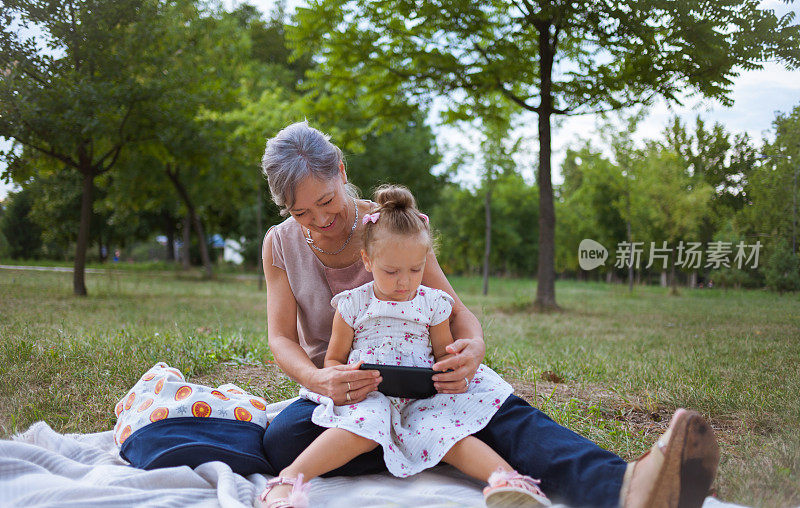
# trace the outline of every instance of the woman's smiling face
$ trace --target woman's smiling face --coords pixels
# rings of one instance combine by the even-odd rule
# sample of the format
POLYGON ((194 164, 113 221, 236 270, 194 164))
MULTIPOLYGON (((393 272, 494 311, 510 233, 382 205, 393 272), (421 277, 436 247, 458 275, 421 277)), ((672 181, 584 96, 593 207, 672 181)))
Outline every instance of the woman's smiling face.
POLYGON ((291 214, 301 226, 327 238, 333 240, 345 237, 350 233, 354 213, 353 202, 347 193, 345 187, 346 177, 342 166, 338 176, 328 180, 321 180, 314 177, 309 177, 299 183, 295 191, 295 202, 289 210, 291 214))

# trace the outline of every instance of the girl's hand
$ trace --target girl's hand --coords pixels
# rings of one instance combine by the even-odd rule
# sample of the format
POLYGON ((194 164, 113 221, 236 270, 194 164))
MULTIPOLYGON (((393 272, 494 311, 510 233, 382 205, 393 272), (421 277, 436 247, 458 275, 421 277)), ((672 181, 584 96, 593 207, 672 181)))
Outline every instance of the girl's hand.
POLYGON ((474 376, 481 363, 485 353, 485 347, 482 341, 473 339, 459 339, 447 346, 446 350, 451 356, 433 365, 433 369, 439 371, 454 370, 450 372, 443 372, 433 376, 434 385, 439 393, 453 394, 466 392, 469 385, 468 383, 474 376))
POLYGON ((314 386, 310 388, 320 394, 331 398, 335 405, 344 405, 363 401, 370 392, 377 390, 378 385, 382 380, 378 371, 374 370, 358 370, 363 361, 357 363, 346 365, 337 365, 320 369, 316 373, 314 386))

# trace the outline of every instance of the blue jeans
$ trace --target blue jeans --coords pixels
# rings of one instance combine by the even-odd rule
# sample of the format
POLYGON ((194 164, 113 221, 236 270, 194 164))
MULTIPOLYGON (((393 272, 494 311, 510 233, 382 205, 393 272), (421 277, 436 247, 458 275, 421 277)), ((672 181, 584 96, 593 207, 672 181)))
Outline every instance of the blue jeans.
MULTIPOLYGON (((620 489, 627 464, 624 460, 572 431, 559 425, 542 412, 515 395, 510 395, 486 427, 475 435, 491 447, 520 473, 541 479, 541 489, 552 499, 573 506, 618 507, 620 489)), ((267 472, 276 475, 293 461, 325 428, 315 425, 311 420, 312 413, 317 404, 301 398, 286 408, 271 422, 264 435, 263 449, 273 471, 267 472)), ((373 451, 360 455, 345 465, 328 473, 323 476, 353 476, 385 471, 382 449, 378 447, 373 451)))

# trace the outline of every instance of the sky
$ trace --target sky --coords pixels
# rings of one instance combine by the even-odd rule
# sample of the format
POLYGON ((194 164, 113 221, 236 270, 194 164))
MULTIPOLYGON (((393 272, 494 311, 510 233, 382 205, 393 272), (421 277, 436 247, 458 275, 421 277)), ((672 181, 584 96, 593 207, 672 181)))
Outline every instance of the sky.
MULTIPOLYGON (((677 115, 687 124, 693 127, 696 115, 700 115, 708 125, 718 121, 731 134, 746 133, 759 143, 768 133, 777 112, 788 112, 800 103, 800 70, 788 71, 780 64, 768 61, 761 70, 744 71, 735 79, 731 96, 734 102, 731 107, 725 107, 717 102, 698 98, 687 98, 682 105, 668 105, 662 101, 650 107, 648 117, 638 126, 637 139, 651 139, 659 137, 671 117, 677 115)), ((553 166, 553 183, 558 185, 562 181, 560 169, 567 148, 579 145, 585 138, 590 140, 597 146, 601 148, 602 142, 597 131, 597 118, 593 115, 565 118, 552 132, 553 166)), ((474 146, 474 136, 460 128, 438 126, 437 115, 433 112, 429 120, 437 135, 437 141, 444 156, 442 167, 447 164, 452 153, 448 148, 457 145, 474 146)), ((762 1, 761 7, 774 9, 778 15, 793 10, 796 16, 795 23, 800 22, 800 7, 777 0, 762 1)), ((517 134, 533 137, 536 131, 536 115, 531 113, 521 118, 523 125, 517 134)), ((524 176, 533 181, 535 153, 520 164, 524 176)), ((272 10, 276 0, 249 0, 267 16, 272 10)), ((460 180, 468 186, 477 183, 477 173, 467 168, 460 176, 460 180)), ((0 182, 0 200, 12 189, 10 185, 0 182)), ((287 5, 289 13, 302 2, 298 0, 288 0, 287 5)), ((7 147, 7 143, 0 138, 0 147, 7 147)), ((225 0, 228 7, 236 3, 232 0, 225 0)), ((535 140, 531 145, 531 150, 535 149, 535 140)))

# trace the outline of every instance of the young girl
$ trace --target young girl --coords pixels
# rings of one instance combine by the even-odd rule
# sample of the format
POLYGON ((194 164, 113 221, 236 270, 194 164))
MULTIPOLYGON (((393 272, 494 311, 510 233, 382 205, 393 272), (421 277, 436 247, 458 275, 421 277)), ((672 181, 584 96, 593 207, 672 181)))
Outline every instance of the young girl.
MULTIPOLYGON (((312 416, 313 423, 328 428, 276 478, 270 481, 261 497, 271 508, 308 505, 303 482, 342 466, 359 455, 382 445, 386 468, 397 477, 410 476, 443 461, 478 479, 488 482, 484 495, 488 506, 531 506, 550 505, 537 485, 539 481, 519 474, 486 444, 472 436, 486 425, 513 389, 488 367, 481 365, 464 394, 438 394, 428 399, 409 399, 386 396, 376 390, 359 403, 337 406, 329 398, 301 388, 300 396, 319 403, 312 416)), ((374 280, 360 287, 337 294, 330 303, 337 309, 324 366, 352 363, 371 363, 423 367, 429 367, 449 356, 445 347, 453 342, 449 326, 449 318, 454 301, 446 292, 421 285, 426 259, 433 245, 427 217, 416 209, 413 195, 403 186, 383 186, 375 192, 378 208, 363 218, 365 226, 361 255, 367 271, 371 272, 374 280)))

